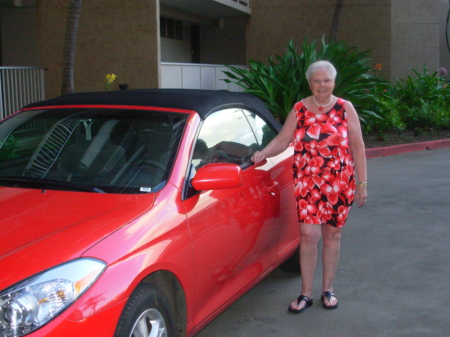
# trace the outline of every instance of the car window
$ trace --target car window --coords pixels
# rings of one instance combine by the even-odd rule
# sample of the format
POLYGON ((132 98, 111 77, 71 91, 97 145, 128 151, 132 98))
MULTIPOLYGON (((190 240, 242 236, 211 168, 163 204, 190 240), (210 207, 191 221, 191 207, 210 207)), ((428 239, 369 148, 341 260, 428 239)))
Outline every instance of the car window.
POLYGON ((259 146, 254 133, 241 109, 225 109, 212 114, 204 121, 195 146, 193 158, 193 165, 197 170, 208 163, 219 162, 233 163, 239 165, 243 165, 249 161, 253 153, 259 149, 259 146))
POLYGON ((253 112, 246 110, 242 110, 252 128, 261 150, 276 136, 276 133, 263 119, 253 112))
POLYGON ((185 114, 119 109, 102 109, 54 109, 22 112, 0 123, 0 185, 52 189, 92 190, 115 193, 144 193, 153 192, 163 187, 168 178, 187 118, 185 114))

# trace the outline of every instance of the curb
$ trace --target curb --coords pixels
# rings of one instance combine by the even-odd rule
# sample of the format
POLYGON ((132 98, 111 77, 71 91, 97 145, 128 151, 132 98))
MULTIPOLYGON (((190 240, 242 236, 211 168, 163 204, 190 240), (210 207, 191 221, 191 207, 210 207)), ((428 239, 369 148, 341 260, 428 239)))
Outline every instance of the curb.
POLYGON ((446 147, 450 147, 450 139, 445 139, 441 140, 438 140, 419 143, 415 143, 398 145, 386 147, 382 147, 366 149, 366 158, 368 159, 378 157, 394 155, 403 153, 419 151, 436 149, 446 147))

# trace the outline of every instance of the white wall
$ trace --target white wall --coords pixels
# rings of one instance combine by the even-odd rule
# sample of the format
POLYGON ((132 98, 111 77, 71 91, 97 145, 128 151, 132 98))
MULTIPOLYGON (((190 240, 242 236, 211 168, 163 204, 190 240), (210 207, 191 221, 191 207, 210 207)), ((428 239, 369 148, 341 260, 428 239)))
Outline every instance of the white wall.
POLYGON ((217 90, 226 90, 240 92, 244 89, 233 83, 227 83, 223 80, 229 78, 224 73, 224 71, 229 71, 228 67, 220 65, 192 64, 166 63, 161 63, 161 88, 173 88, 217 90))
POLYGON ((167 62, 190 63, 191 61, 191 37, 190 26, 184 23, 183 24, 183 40, 170 39, 166 38, 161 38, 161 62, 167 62))

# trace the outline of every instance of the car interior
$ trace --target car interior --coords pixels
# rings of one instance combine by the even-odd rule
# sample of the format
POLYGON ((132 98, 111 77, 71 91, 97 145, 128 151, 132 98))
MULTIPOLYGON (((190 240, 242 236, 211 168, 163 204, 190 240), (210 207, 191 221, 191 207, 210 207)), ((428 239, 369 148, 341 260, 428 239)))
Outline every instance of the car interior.
MULTIPOLYGON (((160 113, 134 116, 130 113, 105 114, 89 113, 83 111, 54 121, 46 120, 48 127, 21 135, 19 131, 27 126, 21 124, 6 136, 15 142, 15 149, 9 153, 10 161, 15 161, 16 165, 0 164, 0 176, 19 176, 26 178, 41 180, 50 180, 78 184, 97 186, 102 190, 113 191, 120 193, 148 192, 153 191, 159 185, 163 184, 171 168, 171 160, 177 149, 185 118, 171 114, 160 113)), ((28 120, 24 124, 33 122, 28 120)))

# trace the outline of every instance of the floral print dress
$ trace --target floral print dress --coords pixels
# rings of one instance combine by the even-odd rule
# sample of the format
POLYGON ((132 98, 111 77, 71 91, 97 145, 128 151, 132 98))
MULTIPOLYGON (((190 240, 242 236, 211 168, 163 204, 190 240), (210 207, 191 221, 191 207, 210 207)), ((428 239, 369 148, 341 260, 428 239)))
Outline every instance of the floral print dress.
POLYGON ((354 178, 354 166, 348 143, 347 116, 344 106, 345 101, 339 97, 332 109, 327 112, 315 114, 307 110, 302 101, 298 102, 294 106, 297 118, 297 124, 294 136, 294 146, 295 144, 293 170, 299 223, 326 224, 336 227, 344 226, 355 196, 356 184, 354 178))

